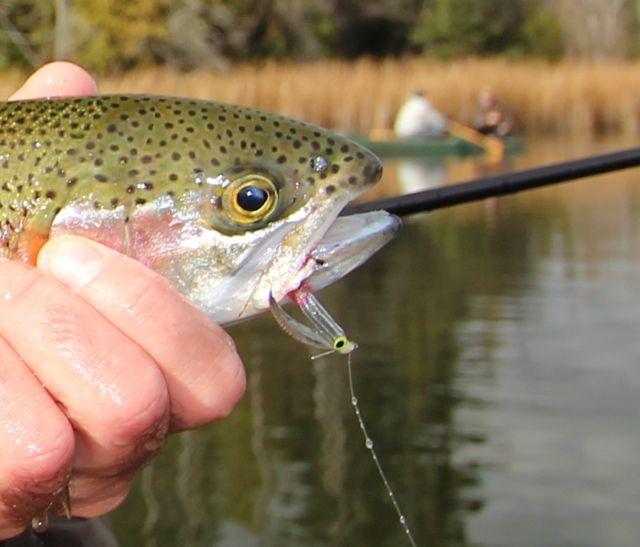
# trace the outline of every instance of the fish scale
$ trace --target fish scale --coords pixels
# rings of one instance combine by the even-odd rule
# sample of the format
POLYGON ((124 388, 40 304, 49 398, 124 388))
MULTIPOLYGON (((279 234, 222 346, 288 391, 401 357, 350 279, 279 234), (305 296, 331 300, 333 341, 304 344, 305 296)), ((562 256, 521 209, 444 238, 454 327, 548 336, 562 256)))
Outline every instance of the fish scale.
POLYGON ((384 212, 341 221, 337 216, 346 203, 361 194, 381 177, 381 163, 374 154, 340 135, 315 126, 256 109, 208 101, 147 95, 109 95, 90 97, 0 103, 0 252, 10 258, 34 264, 41 246, 51 237, 68 233, 92 238, 132 257, 166 277, 185 297, 217 321, 226 324, 269 309, 270 299, 281 300, 304 283, 315 289, 332 282, 365 260, 390 238, 399 223, 384 212))
MULTIPOLYGON (((2 242, 11 254, 20 254, 20 244, 15 235, 26 231, 39 240, 45 240, 54 216, 67 204, 76 200, 90 201, 95 209, 115 209, 123 205, 129 218, 131 209, 163 195, 174 197, 183 195, 194 187, 234 166, 252 164, 268 168, 287 165, 290 173, 299 183, 311 186, 339 172, 346 164, 364 158, 366 153, 356 146, 313 126, 250 108, 204 101, 163 97, 122 95, 43 101, 4 102, 0 107, 0 225, 2 229, 2 242), (329 162, 325 172, 317 173, 308 167, 319 154, 329 162)), ((356 186, 372 174, 353 173, 326 186, 325 191, 331 193, 339 184, 356 186)), ((25 257, 33 261, 33 249, 25 257)))

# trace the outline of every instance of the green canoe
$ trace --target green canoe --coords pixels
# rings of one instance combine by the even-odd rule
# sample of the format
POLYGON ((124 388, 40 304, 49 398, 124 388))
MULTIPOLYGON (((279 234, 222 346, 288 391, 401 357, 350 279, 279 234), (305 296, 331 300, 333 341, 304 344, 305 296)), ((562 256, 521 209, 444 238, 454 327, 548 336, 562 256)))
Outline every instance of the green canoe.
MULTIPOLYGON (((453 137, 436 137, 402 140, 380 141, 374 141, 358 136, 352 138, 357 142, 365 146, 378 155, 389 157, 459 156, 478 155, 484 152, 482 148, 467 141, 453 137)), ((516 137, 507 137, 504 141, 506 154, 513 154, 522 151, 524 147, 523 139, 516 137)))

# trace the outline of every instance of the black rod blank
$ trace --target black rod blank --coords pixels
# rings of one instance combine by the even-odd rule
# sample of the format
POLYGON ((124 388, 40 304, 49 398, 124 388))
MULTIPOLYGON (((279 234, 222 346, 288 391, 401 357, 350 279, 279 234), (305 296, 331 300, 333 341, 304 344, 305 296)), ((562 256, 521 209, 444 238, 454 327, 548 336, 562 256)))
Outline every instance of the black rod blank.
POLYGON ((345 215, 384 209, 397 215, 406 215, 433 210, 492 197, 504 195, 624 169, 640 166, 640 148, 629 149, 541 167, 481 178, 467 182, 427 190, 395 197, 365 202, 347 207, 341 214, 345 215))

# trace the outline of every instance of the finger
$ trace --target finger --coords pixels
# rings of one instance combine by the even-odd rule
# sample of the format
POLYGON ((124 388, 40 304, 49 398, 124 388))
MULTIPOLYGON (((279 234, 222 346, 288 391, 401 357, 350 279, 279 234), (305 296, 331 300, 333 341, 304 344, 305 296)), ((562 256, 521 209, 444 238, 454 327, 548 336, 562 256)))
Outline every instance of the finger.
POLYGON ((74 435, 68 420, 14 351, 4 340, 0 338, 0 445, 2 449, 0 453, 0 538, 6 538, 16 534, 28 524, 33 516, 44 512, 52 500, 61 494, 68 480, 74 453, 74 435))
POLYGON ((166 279, 146 268, 134 260, 92 241, 72 236, 59 236, 48 242, 39 254, 38 265, 72 288, 123 332, 134 339, 160 366, 166 379, 171 399, 174 428, 193 427, 227 415, 239 400, 245 389, 244 369, 229 336, 202 313, 188 303, 171 287, 166 279))
POLYGON ((125 336, 87 303, 42 271, 11 261, 0 261, 0 303, 0 333, 12 346, 56 400, 64 406, 67 415, 78 434, 74 473, 107 477, 125 475, 138 469, 163 443, 168 423, 168 395, 162 374, 151 358, 138 346, 125 336))
POLYGON ((9 100, 21 100, 41 98, 50 98, 66 96, 80 96, 97 94, 97 86, 94 80, 85 70, 74 64, 67 62, 54 62, 45 65, 32 74, 18 91, 13 94, 9 100))

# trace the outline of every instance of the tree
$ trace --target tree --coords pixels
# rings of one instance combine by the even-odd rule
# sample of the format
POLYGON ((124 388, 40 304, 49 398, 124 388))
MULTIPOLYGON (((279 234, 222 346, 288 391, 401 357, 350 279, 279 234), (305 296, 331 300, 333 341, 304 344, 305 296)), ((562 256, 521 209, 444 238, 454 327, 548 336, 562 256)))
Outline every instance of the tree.
POLYGON ((428 54, 443 57, 470 55, 485 55, 510 53, 525 54, 541 42, 547 45, 538 53, 555 55, 562 50, 562 33, 554 15, 541 4, 532 0, 432 0, 426 2, 411 35, 412 43, 428 54), (538 22, 526 29, 531 19, 538 22), (541 34, 531 35, 534 29, 541 34))
POLYGON ((562 0, 554 4, 554 8, 561 19, 567 38, 568 54, 578 57, 609 58, 624 56, 629 50, 631 13, 633 6, 631 0, 562 0))

